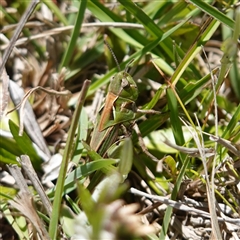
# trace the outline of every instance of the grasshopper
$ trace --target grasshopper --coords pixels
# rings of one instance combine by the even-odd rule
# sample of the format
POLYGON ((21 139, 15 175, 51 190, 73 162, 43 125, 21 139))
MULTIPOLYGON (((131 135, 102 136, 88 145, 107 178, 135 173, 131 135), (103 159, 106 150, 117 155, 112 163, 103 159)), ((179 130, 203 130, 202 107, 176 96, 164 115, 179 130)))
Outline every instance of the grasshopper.
POLYGON ((137 113, 144 114, 160 114, 162 113, 154 110, 143 110, 137 108, 135 102, 138 97, 138 89, 136 84, 132 77, 125 71, 119 71, 111 81, 109 87, 104 106, 99 112, 97 119, 97 123, 95 126, 90 143, 90 147, 97 152, 102 156, 105 154, 108 149, 116 140, 118 136, 120 126, 122 125, 126 127, 132 126, 135 130, 137 134, 140 141, 139 141, 143 151, 151 158, 155 161, 159 161, 154 156, 149 153, 146 147, 143 142, 140 132, 137 126, 134 122, 137 113))
MULTIPOLYGON (((135 102, 138 97, 138 89, 136 84, 131 75, 125 71, 127 70, 121 71, 116 57, 114 53, 108 43, 104 40, 106 45, 112 54, 115 61, 118 67, 119 71, 113 78, 110 82, 107 95, 105 101, 104 107, 100 109, 99 113, 97 117, 97 124, 95 125, 90 143, 90 147, 101 155, 104 155, 107 150, 115 141, 118 136, 119 128, 121 124, 125 126, 134 125, 134 121, 136 118, 136 113, 161 113, 153 110, 143 110, 137 109, 135 102)), ((144 148, 146 153, 148 153, 145 147, 144 148)))
POLYGON ((96 151, 101 155, 106 151, 108 147, 112 145, 117 138, 120 125, 123 124, 125 125, 131 123, 135 118, 137 111, 135 103, 138 97, 138 91, 137 86, 135 82, 131 76, 126 71, 122 71, 117 73, 111 81, 109 87, 104 106, 99 112, 100 114, 97 118, 97 123, 94 129, 90 144, 90 147, 96 151))

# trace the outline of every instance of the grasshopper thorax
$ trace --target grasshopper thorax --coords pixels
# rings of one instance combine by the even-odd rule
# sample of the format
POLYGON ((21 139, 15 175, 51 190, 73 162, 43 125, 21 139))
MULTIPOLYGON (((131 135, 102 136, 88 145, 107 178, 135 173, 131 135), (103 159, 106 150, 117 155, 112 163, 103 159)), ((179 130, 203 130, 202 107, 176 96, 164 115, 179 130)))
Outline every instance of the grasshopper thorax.
POLYGON ((138 97, 138 93, 137 86, 135 82, 131 76, 126 72, 124 71, 120 71, 122 72, 117 73, 111 81, 109 87, 109 92, 111 92, 116 95, 121 97, 132 101, 136 101, 138 97))

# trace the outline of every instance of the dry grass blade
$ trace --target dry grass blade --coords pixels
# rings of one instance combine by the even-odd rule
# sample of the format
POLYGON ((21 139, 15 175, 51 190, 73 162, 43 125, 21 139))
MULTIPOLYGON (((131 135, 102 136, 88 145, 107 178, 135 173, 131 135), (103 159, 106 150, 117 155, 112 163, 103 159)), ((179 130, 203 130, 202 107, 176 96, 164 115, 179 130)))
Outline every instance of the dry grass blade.
MULTIPOLYGON (((218 222, 216 211, 216 201, 214 193, 214 186, 212 183, 210 186, 210 183, 208 175, 207 161, 207 157, 205 151, 204 143, 203 139, 202 132, 200 132, 201 140, 200 140, 196 131, 192 129, 182 120, 186 127, 188 127, 190 133, 191 133, 194 140, 199 150, 199 151, 202 161, 204 169, 205 178, 206 182, 206 186, 208 202, 210 211, 211 219, 212 219, 211 223, 213 231, 212 234, 213 239, 217 239, 221 240, 222 238, 222 236, 218 222)), ((198 123, 199 125, 198 119, 196 119, 198 123)), ((215 171, 214 168, 213 171, 215 171)))
MULTIPOLYGON (((170 147, 171 147, 179 151, 190 155, 190 156, 197 157, 201 156, 198 148, 190 148, 179 146, 170 142, 165 136, 165 138, 163 142, 170 147)), ((214 150, 215 149, 209 148, 204 148, 204 151, 207 157, 210 157, 215 155, 216 154, 214 150)))
MULTIPOLYGON (((37 122, 33 109, 31 105, 28 101, 26 101, 24 109, 24 113, 25 117, 24 120, 24 125, 26 130, 28 134, 36 145, 48 156, 48 159, 51 155, 51 154, 49 150, 43 137, 43 135, 38 123, 37 122)), ((19 104, 24 96, 24 90, 17 85, 14 81, 10 80, 9 83, 9 89, 11 98, 15 106, 19 104)))
POLYGON ((39 2, 41 2, 38 0, 32 0, 32 1, 29 6, 27 10, 26 10, 19 23, 11 40, 7 49, 4 53, 2 63, 0 66, 0 77, 1 75, 3 70, 8 59, 8 58, 10 55, 17 39, 20 34, 21 33, 24 26, 30 16, 39 2))
POLYGON ((239 157, 240 157, 240 152, 231 142, 220 137, 217 137, 213 135, 208 134, 206 134, 210 136, 209 139, 220 144, 225 147, 235 155, 239 157))
POLYGON ((50 240, 49 236, 47 232, 43 223, 37 214, 36 210, 33 204, 33 197, 29 190, 24 178, 21 173, 20 168, 15 165, 16 166, 9 166, 9 170, 16 181, 20 189, 20 191, 17 196, 14 200, 10 200, 9 203, 15 208, 31 222, 34 227, 37 231, 39 235, 42 240, 50 240))
POLYGON ((0 108, 0 120, 1 120, 4 114, 4 112, 7 107, 9 94, 8 90, 9 76, 7 74, 5 69, 4 68, 2 76, 0 75, 1 76, 0 80, 1 86, 0 93, 1 91, 0 108))
MULTIPOLYGON (((172 200, 167 197, 165 197, 154 195, 149 194, 138 190, 134 188, 130 188, 130 192, 136 195, 142 196, 152 200, 153 201, 157 201, 172 207, 176 209, 190 213, 196 215, 202 216, 209 219, 212 219, 212 217, 208 212, 200 210, 194 207, 190 207, 186 205, 183 203, 172 200)), ((238 219, 230 218, 225 216, 223 217, 217 217, 217 220, 223 222, 227 221, 227 222, 240 226, 240 219, 238 219)))
POLYGON ((21 158, 20 162, 24 170, 28 177, 31 181, 33 185, 38 193, 42 201, 44 207, 48 214, 48 216, 51 216, 52 210, 52 206, 50 201, 46 194, 44 189, 31 163, 30 158, 26 155, 22 155, 21 158))
MULTIPOLYGON (((21 38, 16 41, 15 46, 20 46, 24 44, 25 44, 31 40, 34 40, 47 37, 47 36, 51 36, 61 34, 64 32, 66 32, 71 30, 75 27, 73 26, 65 26, 63 27, 53 28, 53 29, 45 31, 45 32, 28 37, 21 38)), ((139 24, 130 23, 118 22, 120 23, 114 22, 99 22, 97 23, 84 23, 82 24, 82 28, 87 28, 92 27, 92 28, 97 27, 107 27, 111 28, 111 27, 115 28, 130 29, 142 29, 144 28, 143 25, 139 24)), ((11 30, 15 25, 14 25, 9 27, 10 26, 4 27, 6 28, 1 31, 3 32, 11 30)), ((4 44, 6 45, 2 45, 0 48, 2 50, 6 49, 9 45, 10 44, 4 44)), ((83 30, 80 32, 84 32, 84 29, 83 30)))
POLYGON ((33 92, 37 90, 41 90, 51 95, 66 96, 70 95, 71 93, 71 92, 67 90, 63 91, 56 91, 52 89, 42 88, 44 87, 38 86, 34 88, 33 88, 27 92, 19 104, 13 109, 9 111, 8 111, 7 115, 8 114, 17 109, 20 108, 20 122, 19 135, 21 136, 23 133, 24 111, 24 107, 29 97, 33 92))

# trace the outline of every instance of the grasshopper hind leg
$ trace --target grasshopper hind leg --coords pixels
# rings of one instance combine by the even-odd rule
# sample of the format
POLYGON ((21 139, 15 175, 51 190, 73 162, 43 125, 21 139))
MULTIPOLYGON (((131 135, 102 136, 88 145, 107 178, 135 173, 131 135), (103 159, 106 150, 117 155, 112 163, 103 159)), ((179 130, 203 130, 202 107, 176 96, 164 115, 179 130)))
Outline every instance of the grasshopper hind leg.
POLYGON ((135 123, 133 126, 133 128, 135 131, 138 137, 139 144, 142 151, 151 159, 155 162, 157 162, 157 168, 159 172, 162 172, 165 167, 163 164, 163 163, 162 159, 159 159, 154 156, 154 155, 149 152, 147 148, 141 135, 140 129, 139 128, 137 124, 135 123))

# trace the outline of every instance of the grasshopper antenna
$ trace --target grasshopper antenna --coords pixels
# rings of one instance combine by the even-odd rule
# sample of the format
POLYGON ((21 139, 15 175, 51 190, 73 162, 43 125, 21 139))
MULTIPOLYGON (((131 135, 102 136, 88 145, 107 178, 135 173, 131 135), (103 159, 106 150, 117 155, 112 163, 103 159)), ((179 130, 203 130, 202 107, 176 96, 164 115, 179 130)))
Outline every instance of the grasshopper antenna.
POLYGON ((132 59, 131 61, 130 59, 130 63, 129 61, 125 67, 125 72, 128 72, 130 66, 135 60, 136 59, 132 59))
POLYGON ((114 59, 116 64, 119 71, 120 73, 121 71, 120 66, 115 54, 114 53, 112 49, 106 40, 107 39, 107 35, 104 35, 104 42, 105 44, 108 48, 112 55, 114 59))

